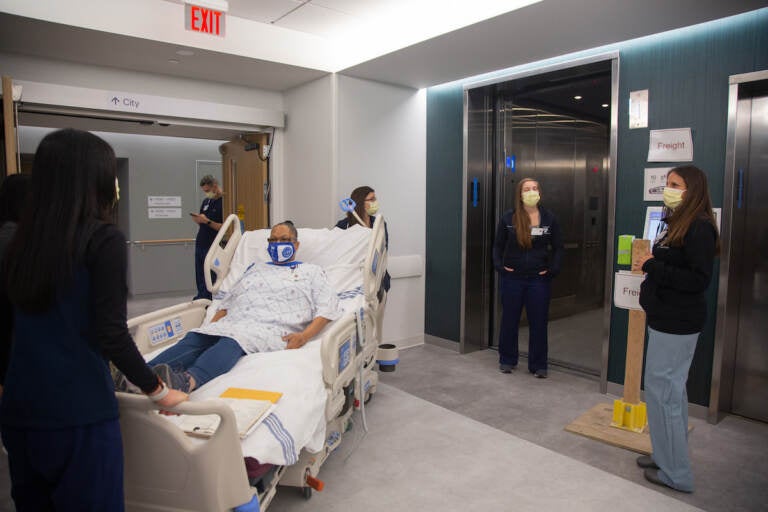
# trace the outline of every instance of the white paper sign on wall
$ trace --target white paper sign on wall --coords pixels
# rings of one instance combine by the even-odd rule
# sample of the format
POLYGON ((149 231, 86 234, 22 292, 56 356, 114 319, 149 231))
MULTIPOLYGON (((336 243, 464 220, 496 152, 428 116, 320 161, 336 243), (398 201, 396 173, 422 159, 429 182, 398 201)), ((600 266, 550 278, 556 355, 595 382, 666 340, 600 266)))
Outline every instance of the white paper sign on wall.
POLYGON ((183 216, 181 214, 182 210, 181 208, 148 208, 148 219, 179 219, 183 216))
POLYGON ((148 196, 148 207, 182 207, 182 200, 181 196, 148 196))
POLYGON ((666 177, 671 167, 664 167, 662 168, 645 168, 644 173, 644 190, 643 201, 663 201, 663 190, 666 185, 666 177))
POLYGON ((648 162, 689 162, 693 160, 693 148, 691 130, 690 128, 680 128, 676 129, 650 130, 649 143, 648 162))
POLYGON ((649 99, 648 94, 648 90, 630 91, 629 108, 629 129, 648 128, 648 103, 649 99))
POLYGON ((619 271, 615 273, 614 292, 614 304, 617 308, 626 309, 643 310, 639 302, 640 288, 645 276, 644 274, 636 274, 626 271, 619 271))

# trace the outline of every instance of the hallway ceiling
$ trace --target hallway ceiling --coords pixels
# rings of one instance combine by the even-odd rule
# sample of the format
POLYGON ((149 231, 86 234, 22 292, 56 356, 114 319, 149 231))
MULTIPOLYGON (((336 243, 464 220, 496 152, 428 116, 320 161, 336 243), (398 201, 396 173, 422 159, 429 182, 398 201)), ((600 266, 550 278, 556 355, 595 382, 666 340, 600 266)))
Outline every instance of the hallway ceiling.
MULTIPOLYGON (((643 0, 545 0, 435 36, 423 35, 416 42, 340 70, 345 75, 416 88, 425 87, 591 48, 700 23, 768 6, 766 0, 643 0)), ((327 74, 329 70, 247 57, 201 47, 185 47, 174 44, 7 14, 0 0, 0 53, 10 53, 237 85, 275 91, 284 91, 327 74), (177 54, 186 50, 193 52, 191 56, 177 54)), ((414 8, 427 0, 229 0, 229 16, 250 20, 255 30, 267 24, 291 31, 300 31, 319 41, 342 32, 358 30, 388 9, 399 8, 398 18, 392 18, 390 13, 380 19, 383 27, 393 37, 407 28, 423 25, 426 18, 414 8)), ((442 12, 452 15, 454 21, 467 7, 466 3, 443 2, 442 12)), ((182 0, 156 0, 177 3, 182 0)), ((312 53, 312 47, 300 50, 312 53)))

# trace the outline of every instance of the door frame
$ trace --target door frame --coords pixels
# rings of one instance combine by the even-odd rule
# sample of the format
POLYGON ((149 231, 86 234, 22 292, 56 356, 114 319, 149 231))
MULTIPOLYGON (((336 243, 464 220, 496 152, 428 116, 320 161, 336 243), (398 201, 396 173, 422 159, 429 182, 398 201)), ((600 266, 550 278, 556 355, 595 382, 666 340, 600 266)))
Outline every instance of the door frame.
POLYGON ((468 114, 468 98, 469 90, 504 82, 603 61, 611 61, 611 111, 609 135, 609 166, 606 170, 608 174, 608 201, 607 206, 605 290, 603 304, 604 312, 602 333, 603 337, 600 374, 600 393, 607 393, 608 384, 607 380, 610 333, 610 326, 613 289, 613 269, 612 260, 614 252, 615 239, 616 173, 617 165, 620 55, 618 51, 610 51, 586 57, 563 61, 553 64, 515 71, 463 84, 463 151, 462 236, 461 270, 459 352, 463 353, 478 349, 466 343, 465 336, 466 285, 466 273, 467 259, 466 248, 467 238, 466 227, 468 207, 468 198, 466 193, 468 181, 468 141, 469 137, 468 114))
POLYGON ((768 70, 746 73, 729 76, 728 116, 721 227, 720 236, 721 247, 715 337, 709 406, 707 418, 709 423, 716 423, 732 409, 732 399, 736 352, 736 335, 738 324, 738 287, 731 281, 739 274, 733 267, 736 262, 732 260, 732 249, 734 222, 735 195, 738 191, 736 164, 737 153, 736 149, 737 133, 739 90, 742 85, 759 81, 768 80, 768 70))

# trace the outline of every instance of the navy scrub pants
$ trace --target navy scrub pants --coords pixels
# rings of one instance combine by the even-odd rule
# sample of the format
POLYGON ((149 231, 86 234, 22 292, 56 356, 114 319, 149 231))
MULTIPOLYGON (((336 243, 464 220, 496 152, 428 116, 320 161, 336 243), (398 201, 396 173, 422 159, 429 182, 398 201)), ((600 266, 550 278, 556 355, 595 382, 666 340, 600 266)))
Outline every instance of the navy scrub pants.
POLYGON ((548 275, 522 276, 515 276, 508 273, 501 275, 500 286, 502 309, 502 315, 499 340, 499 364, 517 365, 519 356, 518 349, 518 337, 519 325, 523 307, 525 307, 529 324, 529 335, 528 368, 531 373, 547 369, 547 360, 548 346, 547 327, 549 307, 551 292, 551 280, 548 275))
POLYGON ((11 482, 11 492, 17 512, 85 512, 124 512, 123 477, 123 451, 119 420, 115 419, 104 422, 85 426, 53 430, 34 430, 3 426, 2 431, 3 443, 8 453, 11 482))
MULTIPOLYGON (((209 249, 209 247, 202 246, 198 243, 195 244, 195 272, 197 293, 194 299, 212 299, 212 294, 207 289, 204 277, 204 262, 209 249)), ((212 272, 212 283, 215 282, 215 276, 212 272)))

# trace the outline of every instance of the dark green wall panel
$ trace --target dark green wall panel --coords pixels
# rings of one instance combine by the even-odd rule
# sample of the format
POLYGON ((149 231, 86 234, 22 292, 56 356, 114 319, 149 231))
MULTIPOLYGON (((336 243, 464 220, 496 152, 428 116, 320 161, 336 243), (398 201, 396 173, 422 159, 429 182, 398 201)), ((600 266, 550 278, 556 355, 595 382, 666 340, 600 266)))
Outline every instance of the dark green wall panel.
POLYGON ((427 157, 426 192, 426 247, 425 334, 459 342, 460 318, 461 261, 463 166, 463 89, 461 85, 431 88, 427 92, 427 157))
MULTIPOLYGON (((643 169, 647 167, 663 167, 675 163, 647 163, 649 129, 691 127, 694 147, 694 163, 707 173, 714 206, 722 206, 727 121, 728 79, 730 75, 768 69, 768 8, 749 13, 667 33, 618 44, 609 48, 620 53, 618 158, 617 170, 616 234, 641 234, 646 206, 661 203, 645 203, 642 197, 643 169), (629 91, 649 89, 649 128, 628 130, 628 105, 629 91)), ((446 339, 459 340, 462 171, 462 85, 428 89, 427 112, 427 218, 426 332, 446 339)), ((690 402, 708 406, 714 343, 714 326, 718 269, 716 264, 713 282, 708 292, 710 316, 701 337, 692 366, 688 388, 690 402)), ((610 382, 623 383, 627 320, 627 311, 612 310, 608 376, 610 382)), ((594 54, 605 52, 604 48, 594 50, 594 54)))

